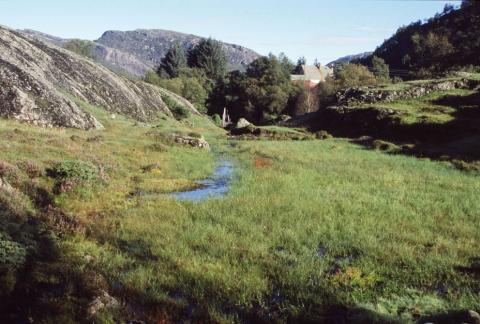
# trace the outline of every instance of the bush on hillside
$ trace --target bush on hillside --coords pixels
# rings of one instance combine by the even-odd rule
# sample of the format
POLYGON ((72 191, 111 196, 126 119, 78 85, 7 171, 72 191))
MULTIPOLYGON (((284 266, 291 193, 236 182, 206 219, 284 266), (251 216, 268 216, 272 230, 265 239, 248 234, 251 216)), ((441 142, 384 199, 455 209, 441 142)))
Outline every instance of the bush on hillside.
POLYGON ((162 97, 162 98, 164 102, 169 109, 173 114, 176 119, 180 120, 188 118, 191 116, 190 110, 171 98, 170 96, 166 95, 162 97))
POLYGON ((335 72, 335 83, 338 88, 348 88, 355 87, 372 85, 378 83, 378 81, 373 73, 366 67, 362 65, 358 64, 343 64, 336 67, 335 72))
POLYGON ((63 161, 55 163, 53 167, 47 169, 47 175, 55 179, 56 180, 54 190, 55 193, 63 193, 72 191, 79 186, 91 183, 95 180, 99 178, 98 168, 89 163, 80 161, 63 161))
POLYGON ((168 90, 183 97, 192 103, 198 110, 203 111, 205 110, 205 105, 208 95, 208 90, 209 86, 208 82, 200 72, 196 71, 190 71, 193 69, 183 69, 180 75, 174 78, 163 78, 153 72, 147 72, 144 80, 147 82, 168 90))
POLYGON ((90 41, 77 39, 73 39, 64 45, 64 48, 78 54, 88 58, 92 58, 93 56, 94 43, 90 41))
POLYGON ((40 177, 43 175, 44 171, 43 167, 38 164, 37 162, 29 160, 25 160, 27 161, 22 161, 18 163, 17 164, 19 168, 20 169, 25 172, 30 179, 32 179, 40 177))

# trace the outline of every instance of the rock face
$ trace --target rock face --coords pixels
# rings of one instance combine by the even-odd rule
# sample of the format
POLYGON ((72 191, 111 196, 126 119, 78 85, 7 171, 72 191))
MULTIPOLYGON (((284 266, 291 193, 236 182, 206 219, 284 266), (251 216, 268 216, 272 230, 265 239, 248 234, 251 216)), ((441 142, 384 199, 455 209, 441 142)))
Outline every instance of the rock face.
POLYGON ((192 105, 167 91, 139 81, 134 81, 118 75, 88 59, 82 57, 71 52, 5 28, 0 28, 0 116, 47 127, 69 127, 83 129, 93 129, 103 127, 91 114, 83 110, 73 99, 77 98, 91 105, 101 107, 113 113, 120 113, 142 121, 152 120, 160 114, 172 115, 161 98, 166 95, 197 113, 192 105))
MULTIPOLYGON (((123 31, 106 31, 96 42, 96 43, 131 54, 150 68, 153 69, 157 67, 171 46, 178 41, 187 51, 199 43, 202 38, 198 36, 163 30, 146 30, 138 29, 140 30, 121 32, 123 31)), ((238 45, 223 43, 223 47, 230 69, 243 69, 247 65, 260 56, 260 55, 249 49, 238 45)))
MULTIPOLYGON (((120 70, 139 77, 143 77, 147 71, 155 70, 169 49, 174 43, 179 42, 187 51, 195 46, 202 38, 198 36, 163 30, 137 30, 133 31, 107 31, 95 42, 92 51, 92 57, 98 62, 114 70, 120 70)), ((223 48, 227 58, 229 69, 234 70, 238 69, 243 70, 250 63, 261 56, 249 49, 238 45, 223 43, 223 48)), ((60 38, 36 31, 32 30, 21 30, 21 32, 39 40, 53 44, 62 47, 70 40, 60 38)))

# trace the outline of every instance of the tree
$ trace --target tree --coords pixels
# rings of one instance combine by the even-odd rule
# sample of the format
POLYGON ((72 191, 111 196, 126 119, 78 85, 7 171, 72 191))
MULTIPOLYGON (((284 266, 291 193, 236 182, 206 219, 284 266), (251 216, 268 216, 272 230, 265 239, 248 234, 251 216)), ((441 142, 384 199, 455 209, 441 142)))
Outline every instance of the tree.
POLYGON ((294 103, 293 97, 297 96, 296 88, 290 80, 291 68, 289 64, 285 64, 285 59, 280 60, 274 55, 270 54, 269 56, 261 57, 254 61, 247 67, 245 74, 238 71, 231 72, 225 80, 218 82, 212 94, 209 99, 209 114, 220 113, 225 106, 228 110, 230 115, 234 120, 239 118, 244 117, 252 121, 262 123, 274 118, 284 112, 293 110, 289 105, 294 103))
POLYGON ((375 76, 379 79, 384 80, 389 80, 390 78, 390 72, 389 67, 385 62, 385 60, 374 55, 372 58, 372 71, 375 76))
POLYGON ((293 63, 283 52, 279 54, 278 59, 285 70, 289 71, 292 75, 295 71, 296 67, 294 63, 293 63))
POLYGON ((158 74, 163 77, 175 78, 179 76, 180 72, 180 69, 187 67, 187 58, 185 52, 183 48, 179 43, 175 43, 168 51, 164 58, 161 61, 160 66, 158 70, 158 74))
POLYGON ((295 69, 295 74, 299 74, 302 73, 302 67, 304 64, 305 66, 307 62, 305 57, 300 57, 297 61, 297 63, 295 69))
POLYGON ((368 68, 362 65, 358 64, 346 64, 342 66, 342 69, 336 71, 335 78, 335 82, 339 88, 346 88, 362 86, 371 85, 376 83, 377 81, 374 74, 368 70, 368 68))
POLYGON ((202 39, 197 46, 192 49, 189 54, 189 63, 190 67, 199 68, 204 70, 208 78, 212 80, 218 80, 225 76, 227 69, 227 60, 221 43, 211 38, 206 39, 202 39))

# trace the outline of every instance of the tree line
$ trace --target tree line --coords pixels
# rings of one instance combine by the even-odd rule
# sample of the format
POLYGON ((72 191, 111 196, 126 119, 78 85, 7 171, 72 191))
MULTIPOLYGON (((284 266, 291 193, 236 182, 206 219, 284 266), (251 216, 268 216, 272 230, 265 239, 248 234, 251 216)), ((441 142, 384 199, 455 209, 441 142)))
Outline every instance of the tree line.
MULTIPOLYGON (((393 36, 376 49, 373 55, 384 59, 391 68, 406 78, 422 78, 435 76, 453 70, 476 70, 480 64, 480 1, 463 1, 459 9, 447 3, 442 13, 439 13, 425 22, 419 21, 400 28, 393 36)), ((359 63, 367 64, 365 60, 359 63)))

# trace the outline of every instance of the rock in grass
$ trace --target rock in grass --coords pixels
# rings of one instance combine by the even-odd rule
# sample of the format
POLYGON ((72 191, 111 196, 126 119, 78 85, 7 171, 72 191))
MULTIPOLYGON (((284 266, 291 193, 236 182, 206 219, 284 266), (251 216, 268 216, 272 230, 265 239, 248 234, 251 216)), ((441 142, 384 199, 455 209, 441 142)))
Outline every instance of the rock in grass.
POLYGON ((184 136, 176 135, 174 136, 173 137, 173 141, 178 144, 184 145, 188 145, 193 147, 205 149, 209 149, 209 144, 205 139, 201 138, 196 138, 188 136, 184 136))
POLYGON ((5 179, 1 178, 0 179, 0 190, 3 190, 9 193, 13 192, 14 189, 13 188, 5 179))
POLYGON ((114 308, 119 306, 119 302, 113 297, 109 295, 106 291, 103 291, 101 295, 95 298, 89 305, 88 311, 89 315, 93 316, 95 315, 100 311, 104 309, 109 309, 114 308))
POLYGON ((240 118, 237 122, 235 127, 236 129, 240 129, 245 128, 253 124, 248 121, 248 120, 244 118, 240 118))
POLYGON ((317 131, 315 135, 317 139, 323 140, 328 139, 334 137, 331 134, 324 130, 317 131))
POLYGON ((392 143, 386 141, 380 140, 375 140, 374 142, 373 140, 372 146, 375 150, 379 150, 387 152, 393 152, 398 150, 399 149, 398 146, 392 143))

